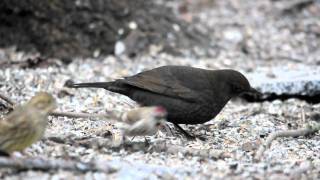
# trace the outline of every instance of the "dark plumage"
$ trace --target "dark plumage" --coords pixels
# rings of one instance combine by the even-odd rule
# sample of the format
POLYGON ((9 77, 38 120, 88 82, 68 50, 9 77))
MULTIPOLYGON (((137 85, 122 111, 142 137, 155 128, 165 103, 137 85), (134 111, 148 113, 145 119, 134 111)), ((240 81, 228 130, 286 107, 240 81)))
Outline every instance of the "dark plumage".
POLYGON ((89 87, 96 88, 103 88, 107 90, 125 95, 144 106, 163 106, 168 112, 167 120, 175 124, 199 124, 204 123, 214 118, 231 98, 247 92, 257 93, 257 91, 251 87, 247 79, 241 73, 234 70, 208 70, 184 66, 164 66, 142 72, 132 76, 110 82, 82 83, 79 84, 67 83, 66 87, 77 88, 89 87))

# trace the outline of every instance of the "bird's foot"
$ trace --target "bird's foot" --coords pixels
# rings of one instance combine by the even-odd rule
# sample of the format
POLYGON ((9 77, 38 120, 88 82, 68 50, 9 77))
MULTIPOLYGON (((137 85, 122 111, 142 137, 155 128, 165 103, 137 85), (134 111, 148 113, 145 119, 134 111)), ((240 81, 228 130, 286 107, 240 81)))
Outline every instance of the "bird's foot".
POLYGON ((202 141, 206 141, 207 139, 207 137, 200 135, 194 136, 196 135, 189 135, 191 134, 187 135, 186 134, 186 138, 189 140, 197 140, 198 139, 202 141))
POLYGON ((136 136, 133 136, 131 139, 132 142, 134 140, 136 136))
POLYGON ((188 140, 196 140, 196 137, 188 133, 183 133, 188 140))
POLYGON ((163 131, 165 131, 167 135, 172 136, 174 136, 174 134, 170 126, 168 125, 170 124, 165 124, 165 125, 161 127, 161 131, 159 131, 160 134, 162 130, 163 131))
POLYGON ((202 141, 206 141, 207 139, 207 137, 202 135, 198 135, 200 136, 196 136, 196 138, 202 141))
POLYGON ((150 144, 149 140, 145 137, 144 136, 145 141, 145 145, 147 146, 151 145, 150 144))
POLYGON ((182 132, 188 140, 196 140, 196 137, 192 135, 186 131, 180 126, 179 125, 174 123, 174 126, 180 130, 180 132, 182 132))
POLYGON ((196 136, 192 135, 186 131, 181 127, 177 124, 174 124, 175 126, 176 127, 183 133, 188 140, 194 140, 198 139, 202 141, 206 141, 208 139, 204 136, 196 136))

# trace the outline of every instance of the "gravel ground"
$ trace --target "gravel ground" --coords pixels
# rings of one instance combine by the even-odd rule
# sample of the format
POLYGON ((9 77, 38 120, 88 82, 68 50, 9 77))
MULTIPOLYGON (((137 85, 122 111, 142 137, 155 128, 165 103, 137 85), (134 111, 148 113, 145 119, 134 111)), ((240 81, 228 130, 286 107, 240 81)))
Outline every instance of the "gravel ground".
MULTIPOLYGON (((38 91, 43 90, 50 92, 57 98, 60 111, 95 112, 102 112, 114 110, 123 112, 137 105, 127 97, 112 93, 99 89, 67 89, 63 87, 65 81, 71 79, 76 82, 99 81, 106 81, 134 74, 143 70, 170 64, 186 65, 210 69, 227 68, 237 69, 254 79, 249 73, 258 73, 260 69, 268 69, 285 67, 293 69, 298 66, 314 66, 320 64, 320 27, 319 20, 314 17, 320 17, 320 4, 316 3, 294 13, 283 10, 293 6, 284 1, 271 2, 267 0, 253 1, 230 0, 214 2, 203 0, 196 4, 188 1, 174 1, 167 4, 178 10, 182 6, 186 6, 188 10, 179 16, 187 20, 191 19, 199 29, 210 32, 212 40, 212 47, 205 49, 198 49, 198 54, 178 57, 159 52, 159 47, 152 46, 149 52, 134 59, 112 56, 96 59, 76 59, 68 65, 44 67, 35 69, 20 69, 14 66, 4 69, 0 69, 0 91, 5 93, 18 103, 23 103, 38 91)), ((227 178, 240 179, 319 179, 320 153, 319 133, 306 137, 277 139, 265 153, 261 162, 256 163, 252 160, 254 153, 268 134, 277 130, 294 129, 302 127, 310 121, 319 121, 319 104, 310 104, 297 99, 258 103, 247 103, 239 99, 235 99, 229 103, 215 119, 203 125, 191 126, 185 126, 191 133, 207 136, 207 141, 188 141, 179 133, 170 134, 161 131, 157 137, 150 137, 151 143, 159 139, 164 139, 172 144, 199 149, 213 149, 222 150, 230 155, 227 159, 209 159, 192 156, 184 156, 180 154, 132 152, 123 150, 116 152, 106 148, 95 149, 56 143, 48 140, 42 140, 26 150, 23 156, 57 159, 68 159, 86 161, 107 161, 111 164, 120 168, 118 172, 111 174, 91 172, 85 174, 62 171, 51 173, 32 171, 17 172, 4 169, 0 170, 0 177, 8 179, 52 179, 103 179, 107 178, 132 179, 223 179, 227 178), (307 122, 302 122, 301 114, 304 110, 307 122)), ((54 135, 59 136, 73 136, 78 137, 97 136, 98 129, 102 127, 114 134, 118 132, 117 127, 109 123, 107 119, 97 119, 93 120, 85 119, 55 118, 51 117, 49 126, 46 132, 46 137, 54 135)), ((9 49, 0 49, 0 60, 7 58, 18 61, 26 58, 26 54, 9 49)), ((133 142, 144 141, 144 138, 135 138, 133 142)))

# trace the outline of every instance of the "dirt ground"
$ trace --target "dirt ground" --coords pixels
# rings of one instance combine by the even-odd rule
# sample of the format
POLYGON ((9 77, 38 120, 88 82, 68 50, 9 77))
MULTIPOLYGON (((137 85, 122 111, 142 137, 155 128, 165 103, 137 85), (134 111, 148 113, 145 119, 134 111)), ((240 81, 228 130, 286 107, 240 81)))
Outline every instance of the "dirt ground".
MULTIPOLYGON (((17 103, 23 103, 38 91, 48 91, 56 97, 60 111, 67 111, 97 113, 108 111, 118 111, 123 112, 138 105, 127 97, 99 89, 67 89, 63 86, 66 81, 71 79, 76 82, 106 81, 135 74, 141 71, 164 65, 185 65, 210 69, 232 68, 241 71, 253 82, 255 77, 251 75, 261 71, 268 72, 275 68, 290 70, 299 67, 317 67, 320 63, 320 5, 319 0, 301 5, 301 1, 237 0, 214 1, 208 0, 194 1, 182 0, 180 1, 169 1, 165 4, 176 11, 178 16, 209 35, 212 42, 208 48, 184 49, 184 56, 177 56, 161 51, 161 45, 152 45, 147 52, 132 59, 125 56, 110 56, 97 58, 77 59, 67 65, 58 63, 54 65, 22 69, 15 65, 0 69, 0 91, 8 95, 17 103)), ((0 177, 6 179, 176 179, 320 179, 320 142, 319 133, 305 137, 276 139, 259 162, 253 162, 253 156, 257 149, 270 133, 279 130, 302 128, 307 123, 320 120, 319 115, 320 104, 311 104, 298 99, 276 100, 270 102, 248 103, 238 98, 229 102, 215 119, 203 125, 182 126, 195 134, 205 136, 207 140, 190 141, 178 132, 171 133, 162 131, 156 136, 149 137, 151 143, 162 140, 174 145, 199 149, 222 150, 228 156, 223 158, 205 158, 197 156, 189 156, 179 153, 120 150, 115 150, 104 147, 89 147, 66 143, 58 143, 47 139, 53 136, 91 139, 104 136, 100 131, 109 132, 115 137, 118 131, 117 124, 112 124, 106 119, 74 119, 62 117, 50 117, 50 124, 43 139, 26 150, 22 156, 49 159, 66 159, 87 162, 98 162, 110 164, 118 169, 115 173, 91 172, 82 173, 58 170, 49 172, 37 171, 18 171, 7 169, 0 169, 0 177), (301 117, 302 112, 306 114, 305 123, 301 117)), ((33 56, 25 52, 18 52, 13 48, 0 49, 0 61, 6 59, 20 61, 33 56)), ((131 143, 143 142, 144 138, 137 137, 131 143)), ((2 110, 0 114, 4 115, 6 111, 2 110)))

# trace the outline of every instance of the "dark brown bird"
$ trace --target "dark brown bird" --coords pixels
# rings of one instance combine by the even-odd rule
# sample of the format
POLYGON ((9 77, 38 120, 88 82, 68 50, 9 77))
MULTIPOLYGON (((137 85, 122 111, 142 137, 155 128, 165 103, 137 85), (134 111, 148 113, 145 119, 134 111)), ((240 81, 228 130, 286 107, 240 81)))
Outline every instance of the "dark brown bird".
POLYGON ((67 87, 76 88, 82 88, 86 87, 95 88, 103 88, 107 90, 125 95, 144 106, 162 106, 168 111, 167 120, 176 125, 181 131, 182 129, 177 124, 202 124, 214 118, 222 109, 230 99, 244 93, 258 93, 255 89, 251 87, 248 81, 244 75, 237 71, 228 69, 222 70, 208 70, 184 66, 164 66, 142 72, 132 76, 110 82, 105 82, 83 83, 75 84, 70 82, 65 84, 67 87))

